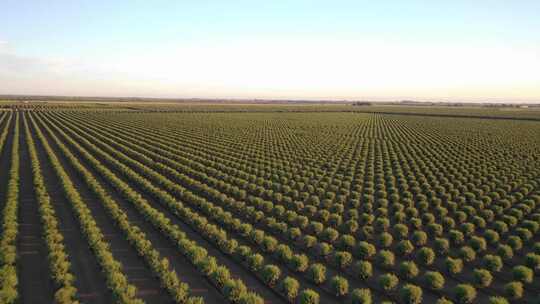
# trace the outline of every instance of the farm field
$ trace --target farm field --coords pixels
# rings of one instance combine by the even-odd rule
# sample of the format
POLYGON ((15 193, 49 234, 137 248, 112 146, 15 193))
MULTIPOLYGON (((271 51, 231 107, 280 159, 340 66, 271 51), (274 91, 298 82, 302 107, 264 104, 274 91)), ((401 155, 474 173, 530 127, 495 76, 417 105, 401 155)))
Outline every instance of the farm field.
POLYGON ((193 106, 6 104, 0 112, 0 303, 372 303, 540 303, 540 112, 459 109, 331 106, 193 106))

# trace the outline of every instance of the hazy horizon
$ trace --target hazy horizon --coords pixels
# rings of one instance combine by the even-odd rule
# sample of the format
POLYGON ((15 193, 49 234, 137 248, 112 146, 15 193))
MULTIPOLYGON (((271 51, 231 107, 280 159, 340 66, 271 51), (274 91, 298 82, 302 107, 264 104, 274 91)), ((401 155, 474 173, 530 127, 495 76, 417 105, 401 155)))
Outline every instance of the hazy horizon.
POLYGON ((0 7, 0 94, 181 98, 376 100, 385 101, 407 99, 426 101, 540 102, 540 1, 455 1, 451 2, 411 1, 387 1, 374 3, 366 1, 275 1, 268 3, 256 3, 252 1, 195 1, 191 2, 163 1, 116 1, 112 3, 97 1, 6 1, 0 7))

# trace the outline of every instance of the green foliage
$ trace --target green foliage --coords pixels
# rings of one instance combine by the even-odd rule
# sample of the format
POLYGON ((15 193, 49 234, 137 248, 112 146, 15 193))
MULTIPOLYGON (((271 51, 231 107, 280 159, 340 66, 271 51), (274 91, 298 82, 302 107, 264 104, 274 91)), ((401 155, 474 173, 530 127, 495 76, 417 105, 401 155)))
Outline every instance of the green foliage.
POLYGON ((468 284, 458 284, 454 289, 454 293, 457 303, 467 304, 469 303, 473 303, 477 295, 476 289, 472 286, 468 284))
POLYGON ((398 277, 393 274, 389 273, 387 273, 379 276, 378 280, 378 284, 386 291, 390 291, 395 289, 398 285, 399 281, 398 277))
POLYGON ((299 303, 302 304, 318 304, 320 300, 320 296, 319 295, 316 291, 309 289, 305 289, 303 290, 302 290, 299 296, 299 303))
POLYGON ((315 283, 316 284, 322 284, 326 279, 326 268, 323 264, 315 263, 317 264, 313 264, 308 268, 307 272, 309 279, 315 283))
POLYGON ((372 298, 370 289, 354 289, 351 293, 351 304, 372 304, 372 298))
POLYGON ((331 278, 330 283, 331 289, 334 295, 338 296, 336 297, 341 297, 346 295, 349 291, 349 284, 347 279, 341 276, 335 276, 331 278))
POLYGON ((444 277, 441 273, 432 271, 428 271, 423 275, 423 279, 427 287, 431 289, 438 290, 442 289, 445 285, 445 281, 444 277))
POLYGON ((423 293, 421 288, 415 285, 411 284, 406 284, 401 288, 400 293, 400 297, 403 302, 403 303, 412 304, 418 304, 422 303, 422 295, 423 293))

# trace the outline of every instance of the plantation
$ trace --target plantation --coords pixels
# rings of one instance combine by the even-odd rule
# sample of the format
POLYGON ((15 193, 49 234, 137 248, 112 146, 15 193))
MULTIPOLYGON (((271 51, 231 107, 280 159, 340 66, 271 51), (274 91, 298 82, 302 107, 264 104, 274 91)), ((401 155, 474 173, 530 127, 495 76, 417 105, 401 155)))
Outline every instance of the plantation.
POLYGON ((499 114, 477 109, 469 115, 463 111, 440 108, 431 109, 322 106, 189 106, 5 104, 0 112, 0 222, 0 303, 425 303, 540 303, 540 124, 537 113, 499 114))

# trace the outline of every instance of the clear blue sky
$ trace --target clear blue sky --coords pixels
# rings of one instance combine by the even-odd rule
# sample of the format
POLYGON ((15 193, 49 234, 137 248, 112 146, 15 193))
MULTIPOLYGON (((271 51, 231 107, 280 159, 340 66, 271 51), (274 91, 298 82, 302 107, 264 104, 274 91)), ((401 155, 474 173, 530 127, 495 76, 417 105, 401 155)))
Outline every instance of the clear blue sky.
POLYGON ((404 98, 462 100, 498 99, 505 100, 540 100, 540 1, 260 1, 109 1, 7 1, 0 2, 0 93, 182 97, 349 98, 366 98, 381 99, 404 98))

